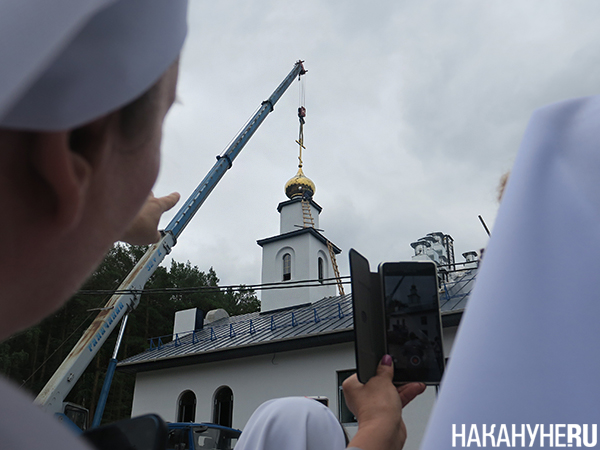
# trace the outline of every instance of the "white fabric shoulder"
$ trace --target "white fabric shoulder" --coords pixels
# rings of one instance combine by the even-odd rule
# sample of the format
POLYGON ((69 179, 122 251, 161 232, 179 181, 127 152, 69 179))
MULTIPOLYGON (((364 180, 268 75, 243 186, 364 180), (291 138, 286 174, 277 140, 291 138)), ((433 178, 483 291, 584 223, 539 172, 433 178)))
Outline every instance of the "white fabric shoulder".
POLYGON ((0 6, 0 56, 4 63, 0 73, 0 118, 4 112, 40 74, 73 36, 78 32, 94 13, 110 4, 113 0, 91 0, 83 2, 79 0, 62 0, 50 2, 31 0, 3 1, 0 6), (69 13, 64 13, 67 8, 69 13))
POLYGON ((342 426, 332 412, 324 405, 314 400, 302 397, 287 397, 268 401, 262 404, 253 414, 246 425, 236 446, 236 450, 343 450, 346 446, 342 426))
MULTIPOLYGON (((510 434, 514 423, 518 435, 525 425, 545 424, 544 434, 552 424, 600 424, 599 397, 600 355, 597 350, 600 340, 598 286, 598 271, 600 246, 600 96, 567 101, 540 109, 533 116, 526 132, 510 177, 478 278, 464 315, 422 448, 428 450, 452 448, 453 425, 456 432, 456 446, 460 448, 463 423, 468 440, 474 424, 481 439, 483 424, 496 426, 494 439, 498 439, 502 423, 510 434)), ((532 446, 540 446, 539 434, 532 446)), ((565 436, 559 444, 568 444, 565 436)), ((530 442, 528 434, 525 443, 528 447, 530 442)), ((488 438, 486 446, 494 446, 488 438)), ((563 426, 558 433, 567 433, 563 426)))
POLYGON ((77 436, 54 418, 33 404, 33 399, 4 379, 0 377, 0 415, 2 419, 0 423, 0 448, 8 450, 17 449, 72 450, 91 450, 91 448, 77 436))
POLYGON ((69 129, 90 121, 119 108, 137 97, 149 88, 178 57, 186 35, 187 0, 52 0, 12 0, 0 2, 0 107, 0 126, 7 128, 54 131, 69 129))

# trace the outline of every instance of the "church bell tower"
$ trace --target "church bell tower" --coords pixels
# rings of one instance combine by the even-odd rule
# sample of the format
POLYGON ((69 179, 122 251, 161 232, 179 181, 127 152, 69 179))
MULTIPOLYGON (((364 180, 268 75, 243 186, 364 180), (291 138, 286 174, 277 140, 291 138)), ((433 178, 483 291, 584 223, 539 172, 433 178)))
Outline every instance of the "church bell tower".
POLYGON ((298 171, 285 185, 285 194, 289 199, 278 204, 277 210, 280 214, 280 234, 257 241, 262 248, 262 284, 285 282, 290 284, 290 289, 266 289, 261 292, 261 311, 269 311, 312 303, 325 297, 336 295, 336 283, 330 279, 335 277, 337 267, 334 256, 342 251, 327 239, 319 228, 319 218, 322 208, 313 199, 316 189, 315 185, 303 172, 302 154, 303 144, 302 127, 303 121, 301 116, 301 126, 300 139, 296 142, 300 145, 298 171))

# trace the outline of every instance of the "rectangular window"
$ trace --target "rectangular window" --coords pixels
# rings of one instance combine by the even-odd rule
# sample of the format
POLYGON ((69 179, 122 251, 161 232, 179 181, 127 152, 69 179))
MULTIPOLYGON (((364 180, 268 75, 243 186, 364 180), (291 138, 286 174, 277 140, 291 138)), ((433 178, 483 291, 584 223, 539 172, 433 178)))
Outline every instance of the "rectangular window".
POLYGON ((356 370, 348 370, 344 371, 337 371, 338 391, 338 410, 339 418, 340 422, 344 424, 349 423, 356 423, 357 420, 353 413, 349 410, 346 404, 342 388, 342 384, 344 380, 355 373, 356 373, 356 370))
POLYGON ((323 268, 323 258, 319 257, 318 260, 318 279, 320 283, 323 283, 324 279, 323 268))
POLYGON ((306 397, 309 398, 319 402, 328 407, 329 407, 329 400, 327 397, 323 396, 310 396, 306 397))
POLYGON ((286 281, 291 280, 291 255, 287 252, 283 257, 283 281, 286 281))

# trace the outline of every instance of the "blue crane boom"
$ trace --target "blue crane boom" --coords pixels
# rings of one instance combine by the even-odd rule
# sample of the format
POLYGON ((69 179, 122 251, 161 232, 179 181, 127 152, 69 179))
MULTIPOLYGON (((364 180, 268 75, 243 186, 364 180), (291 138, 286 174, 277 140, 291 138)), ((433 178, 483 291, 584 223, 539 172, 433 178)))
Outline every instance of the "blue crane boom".
POLYGON ((272 112, 275 104, 294 80, 296 78, 306 73, 302 63, 304 61, 298 61, 295 65, 293 69, 267 100, 263 101, 260 108, 248 122, 246 126, 234 140, 222 156, 217 156, 217 162, 188 199, 185 204, 179 211, 165 229, 165 232, 171 232, 176 239, 190 221, 193 216, 228 169, 231 168, 233 161, 236 158, 250 138, 262 123, 270 112, 272 112))
MULTIPOLYGON (((306 73, 302 61, 297 61, 291 71, 267 100, 263 101, 259 109, 222 155, 217 157, 217 162, 194 191, 165 229, 160 241, 150 247, 118 288, 118 293, 113 295, 36 398, 34 402, 50 413, 62 414, 64 409, 64 400, 110 334, 123 318, 139 304, 141 293, 147 281, 174 246, 179 236, 228 169, 232 167, 233 162, 250 138, 273 109, 276 103, 295 79, 306 73)), ((117 360, 114 353, 108 373, 112 373, 117 360)), ((111 384, 109 379, 105 386, 111 384)))

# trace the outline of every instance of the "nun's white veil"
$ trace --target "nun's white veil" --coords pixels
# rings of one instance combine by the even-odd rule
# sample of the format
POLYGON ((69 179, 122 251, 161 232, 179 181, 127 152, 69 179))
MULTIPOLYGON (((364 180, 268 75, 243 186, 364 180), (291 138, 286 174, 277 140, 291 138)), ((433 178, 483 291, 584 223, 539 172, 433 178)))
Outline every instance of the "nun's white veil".
MULTIPOLYGON (((497 440, 503 423, 512 439, 512 423, 519 435, 523 425, 544 425, 544 434, 553 429, 553 443, 569 446, 567 424, 598 424, 600 420, 600 325, 600 291, 599 287, 600 249, 600 96, 567 101, 542 108, 534 114, 526 132, 508 183, 476 284, 465 313, 422 449, 437 450, 452 448, 452 426, 459 435, 465 423, 465 445, 474 425, 478 426, 479 439, 483 424, 496 426, 494 436, 497 440)), ((534 448, 540 446, 539 434, 532 443, 534 448)), ((530 446, 531 440, 527 433, 524 446, 530 446)), ((544 447, 555 446, 545 437, 544 447)), ((462 438, 457 436, 456 446, 462 445, 462 438)), ((474 435, 470 447, 478 446, 474 435)), ((516 442, 521 447, 522 439, 517 435, 516 442)), ((488 439, 485 446, 491 447, 493 442, 488 439)))
POLYGON ((302 397, 287 397, 268 401, 262 404, 253 414, 246 425, 236 446, 235 450, 342 450, 346 448, 344 432, 341 425, 329 408, 314 400, 302 397))
MULTIPOLYGON (((67 130, 99 117, 128 103, 146 91, 178 57, 186 34, 186 0, 0 0, 0 127, 21 130, 67 130)), ((31 399, 0 377, 0 448, 82 449, 89 448, 53 418, 34 406, 31 399)))
POLYGON ((99 117, 128 103, 149 88, 178 57, 187 31, 186 20, 187 0, 7 0, 0 3, 0 127, 36 130, 58 130, 69 129, 99 117))

